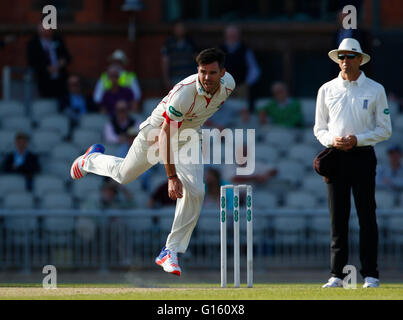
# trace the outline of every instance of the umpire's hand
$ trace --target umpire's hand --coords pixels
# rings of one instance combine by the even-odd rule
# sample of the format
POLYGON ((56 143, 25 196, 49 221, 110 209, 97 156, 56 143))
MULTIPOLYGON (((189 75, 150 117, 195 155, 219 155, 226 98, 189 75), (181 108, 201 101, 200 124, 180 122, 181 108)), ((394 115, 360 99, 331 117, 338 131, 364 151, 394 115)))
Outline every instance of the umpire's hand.
POLYGON ((353 148, 357 144, 357 140, 356 136, 352 135, 350 135, 346 137, 339 136, 341 137, 335 137, 333 143, 333 147, 345 151, 347 151, 353 148))
POLYGON ((175 200, 183 197, 183 187, 182 183, 178 177, 171 179, 168 180, 168 194, 170 199, 175 200))

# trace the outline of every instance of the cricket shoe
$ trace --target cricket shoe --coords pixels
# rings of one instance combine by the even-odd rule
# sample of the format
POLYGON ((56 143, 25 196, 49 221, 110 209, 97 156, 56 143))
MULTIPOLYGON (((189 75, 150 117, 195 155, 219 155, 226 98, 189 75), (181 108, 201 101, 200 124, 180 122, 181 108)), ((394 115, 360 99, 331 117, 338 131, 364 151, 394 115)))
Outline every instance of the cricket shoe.
POLYGON ((86 153, 76 158, 71 167, 70 173, 73 180, 77 180, 83 178, 87 173, 83 168, 85 161, 90 154, 96 153, 100 153, 104 154, 105 150, 104 146, 100 144, 94 144, 87 149, 86 153))
POLYGON ((364 283, 363 288, 378 288, 379 286, 379 279, 371 277, 365 277, 364 279, 364 283))
POLYGON ((161 266, 165 272, 166 272, 179 276, 181 275, 181 269, 178 263, 178 259, 177 254, 175 251, 168 249, 165 247, 163 247, 159 255, 155 260, 156 264, 161 266))
POLYGON ((333 277, 329 278, 327 283, 326 284, 321 287, 323 288, 328 288, 339 287, 343 287, 343 282, 340 278, 336 277, 333 277))

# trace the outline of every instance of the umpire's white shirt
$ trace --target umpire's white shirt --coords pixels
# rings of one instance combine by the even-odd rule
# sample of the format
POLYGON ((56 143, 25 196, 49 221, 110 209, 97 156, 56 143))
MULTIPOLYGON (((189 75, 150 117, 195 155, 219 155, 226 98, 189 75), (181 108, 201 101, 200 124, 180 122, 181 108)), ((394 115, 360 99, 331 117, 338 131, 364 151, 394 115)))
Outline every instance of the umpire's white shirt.
POLYGON ((340 72, 338 77, 326 83, 319 89, 317 98, 315 119, 314 134, 321 144, 327 147, 331 147, 336 136, 356 135, 357 139, 357 146, 372 146, 381 141, 388 139, 392 134, 391 121, 385 91, 382 85, 366 77, 363 71, 355 82, 342 79, 340 72))

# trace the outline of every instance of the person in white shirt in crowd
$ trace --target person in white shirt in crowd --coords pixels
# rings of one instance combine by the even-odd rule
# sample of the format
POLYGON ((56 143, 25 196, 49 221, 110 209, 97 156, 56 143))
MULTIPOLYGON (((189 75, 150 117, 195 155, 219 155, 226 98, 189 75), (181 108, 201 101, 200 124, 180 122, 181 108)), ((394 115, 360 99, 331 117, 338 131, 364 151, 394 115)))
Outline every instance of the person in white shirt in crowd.
POLYGON ((121 158, 104 154, 105 148, 99 144, 92 145, 85 154, 77 158, 71 166, 71 177, 75 180, 80 179, 89 173, 110 177, 122 184, 130 183, 143 173, 162 160, 164 164, 168 182, 168 193, 170 198, 176 201, 175 215, 171 231, 164 246, 155 262, 167 272, 176 275, 182 275, 178 260, 178 253, 183 253, 187 250, 193 230, 198 220, 203 203, 205 190, 203 180, 203 165, 201 147, 201 128, 207 119, 220 109, 235 88, 235 82, 232 76, 224 69, 225 54, 217 48, 209 48, 200 52, 196 59, 198 66, 198 73, 191 75, 180 82, 162 100, 147 119, 139 125, 140 130, 125 158, 121 158), (175 158, 174 153, 180 152, 182 148, 196 150, 193 155, 197 155, 197 159, 188 163, 179 158, 175 158), (176 135, 180 137, 182 133, 186 133, 185 140, 174 139, 176 135), (159 156, 154 152, 153 146, 159 151, 159 156))
POLYGON ((352 190, 360 226, 360 248, 361 274, 364 279, 364 288, 379 286, 379 274, 377 262, 378 242, 378 229, 376 219, 375 184, 376 167, 377 161, 373 145, 388 139, 392 132, 390 114, 384 87, 380 84, 369 78, 360 70, 360 66, 370 61, 370 56, 363 52, 358 41, 352 38, 346 38, 340 44, 338 48, 328 53, 329 57, 339 65, 341 71, 338 77, 322 85, 318 92, 317 99, 314 133, 319 142, 326 147, 333 148, 332 159, 332 172, 327 184, 327 189, 331 227, 331 277, 323 287, 339 287, 343 285, 343 269, 348 261, 348 232, 352 190))
POLYGON ((397 145, 392 145, 388 150, 388 164, 378 166, 376 178, 376 184, 377 188, 381 189, 399 191, 403 191, 403 166, 401 161, 402 157, 402 153, 401 148, 397 145))

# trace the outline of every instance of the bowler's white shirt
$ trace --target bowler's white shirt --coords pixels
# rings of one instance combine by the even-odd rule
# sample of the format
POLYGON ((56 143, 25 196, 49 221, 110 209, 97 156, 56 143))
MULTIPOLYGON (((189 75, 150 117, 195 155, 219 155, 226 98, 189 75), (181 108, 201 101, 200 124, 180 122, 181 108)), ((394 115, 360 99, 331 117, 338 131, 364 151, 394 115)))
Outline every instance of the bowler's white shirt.
POLYGON ((381 141, 388 139, 391 135, 392 131, 391 122, 385 91, 382 85, 366 77, 363 71, 355 82, 342 79, 340 72, 338 77, 326 83, 319 89, 317 98, 315 119, 314 134, 321 144, 327 147, 331 147, 336 136, 356 135, 357 139, 357 146, 372 146, 381 141))
POLYGON ((164 112, 171 120, 181 122, 180 130, 191 128, 197 130, 199 130, 206 120, 212 116, 215 112, 219 110, 222 105, 233 91, 235 87, 235 82, 232 76, 227 71, 221 79, 220 87, 217 92, 213 95, 208 94, 203 88, 198 79, 198 74, 191 75, 175 85, 166 97, 165 96, 152 113, 144 122, 140 124, 140 129, 149 123, 154 127, 160 127, 164 121, 164 112))

